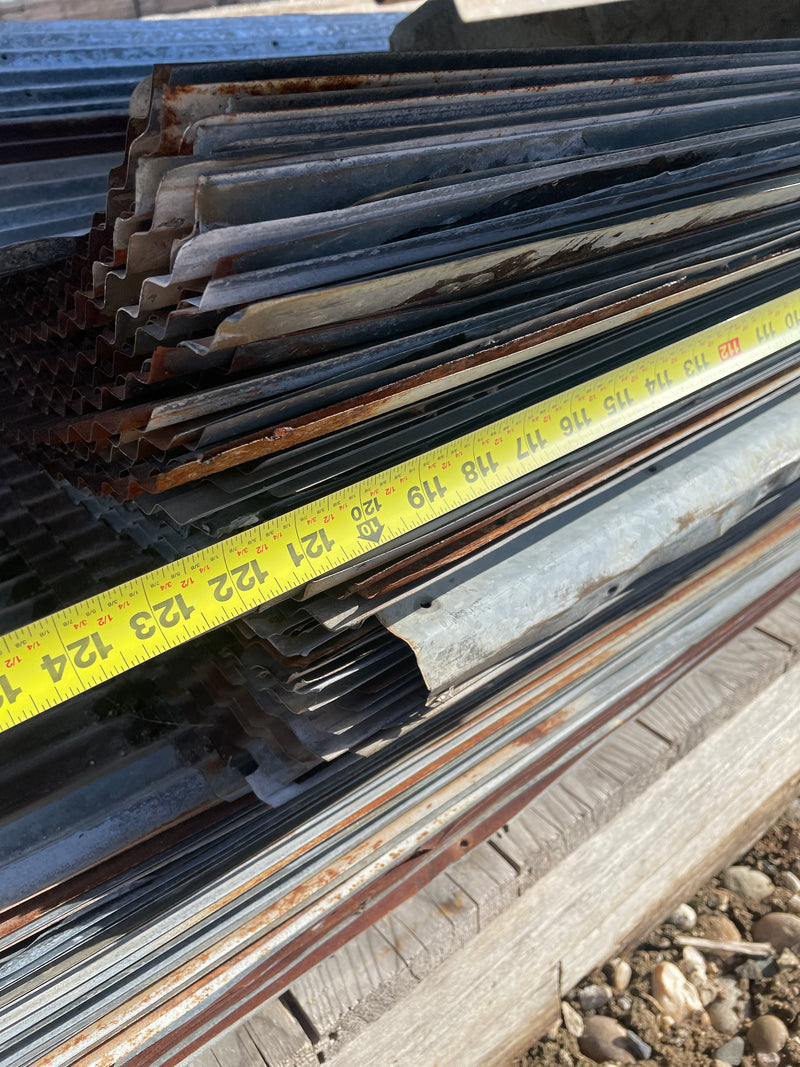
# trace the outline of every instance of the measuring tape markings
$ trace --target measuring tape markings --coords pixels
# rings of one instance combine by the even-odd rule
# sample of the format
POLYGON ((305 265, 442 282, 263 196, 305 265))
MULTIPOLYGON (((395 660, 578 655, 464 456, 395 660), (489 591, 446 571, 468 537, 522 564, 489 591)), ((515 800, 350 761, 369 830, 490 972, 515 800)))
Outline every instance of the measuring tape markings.
POLYGON ((0 732, 275 599, 387 543, 705 387, 800 340, 800 292, 795 291, 601 375, 294 510, 19 629, 0 639, 0 732))

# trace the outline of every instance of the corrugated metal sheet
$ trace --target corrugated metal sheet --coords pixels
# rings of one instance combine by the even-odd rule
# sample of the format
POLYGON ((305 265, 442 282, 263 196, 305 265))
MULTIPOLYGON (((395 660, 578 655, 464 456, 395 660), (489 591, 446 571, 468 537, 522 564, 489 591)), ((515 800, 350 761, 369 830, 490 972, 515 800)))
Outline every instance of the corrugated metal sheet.
MULTIPOLYGON (((573 54, 368 55, 159 65, 139 102, 124 165, 114 170, 103 214, 73 257, 3 281, 2 349, 8 517, 0 526, 7 627, 222 535, 311 500, 739 313, 797 288, 799 46, 787 42, 746 47, 573 54)), ((467 832, 484 829, 752 615, 798 583, 798 352, 790 343, 709 387, 590 444, 167 656, 9 732, 6 769, 24 758, 27 780, 7 791, 0 835, 9 888, 0 920, 0 1045, 10 1063, 170 1063, 191 1043, 243 1011, 248 996, 271 994, 350 928, 363 907, 407 891, 405 876, 443 862, 467 832), (43 774, 59 750, 61 775, 42 788, 43 774), (114 808, 95 810, 104 789, 120 797, 114 808)))
POLYGON ((401 14, 379 12, 363 15, 295 15, 112 22, 95 21, 3 21, 0 29, 0 247, 23 245, 12 253, 0 251, 0 274, 22 264, 55 259, 42 240, 86 233, 96 211, 103 210, 109 170, 119 163, 125 142, 130 96, 139 82, 149 76, 153 63, 219 60, 252 57, 358 52, 388 48, 388 37, 401 14))

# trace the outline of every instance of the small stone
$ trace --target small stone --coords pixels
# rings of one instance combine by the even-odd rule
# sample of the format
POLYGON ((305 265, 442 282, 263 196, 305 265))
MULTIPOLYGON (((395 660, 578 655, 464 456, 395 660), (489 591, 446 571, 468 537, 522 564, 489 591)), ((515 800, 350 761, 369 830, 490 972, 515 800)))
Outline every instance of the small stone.
POLYGON ((756 1019, 751 1025, 747 1033, 747 1042, 755 1053, 778 1053, 783 1049, 790 1037, 786 1025, 775 1015, 765 1015, 756 1019))
POLYGON ((781 884, 786 888, 790 890, 793 894, 800 893, 800 879, 797 875, 790 871, 782 871, 779 876, 781 884))
POLYGON ((567 1050, 561 1049, 558 1054, 558 1062, 561 1067, 574 1067, 574 1061, 567 1050))
POLYGON ((775 960, 771 957, 767 957, 760 959, 748 959, 734 970, 736 975, 749 981, 754 981, 763 980, 772 977, 778 973, 778 967, 775 960))
POLYGON ((715 984, 718 998, 733 1003, 741 999, 741 993, 736 979, 731 976, 723 976, 716 979, 715 984))
POLYGON ((661 1010, 666 1026, 687 1021, 693 1014, 704 1015, 704 1008, 697 989, 672 962, 663 962, 656 965, 651 975, 652 995, 661 1010))
MULTIPOLYGON (((672 947, 672 943, 669 937, 652 934, 647 939, 647 946, 653 950, 665 950, 672 947)), ((658 962, 663 958, 663 952, 657 952, 658 962)))
POLYGON ((562 1017, 565 1027, 570 1034, 575 1037, 580 1037, 584 1030, 584 1023, 582 1018, 575 1008, 566 1001, 561 1001, 561 1011, 562 1017))
POLYGON ((614 965, 613 969, 612 982, 614 990, 619 993, 627 989, 632 977, 632 969, 630 964, 625 960, 619 959, 614 965))
POLYGON ((632 998, 630 996, 623 994, 617 998, 617 1004, 619 1008, 623 1013, 627 1013, 631 1011, 633 1004, 632 998))
POLYGON ((736 1033, 740 1026, 740 1021, 736 1011, 731 1001, 724 999, 717 999, 706 1008, 708 1016, 715 1030, 719 1033, 726 1035, 731 1035, 736 1033))
MULTIPOLYGON (((713 941, 720 941, 741 940, 741 933, 732 920, 724 915, 716 913, 709 913, 699 916, 696 928, 697 935, 713 941)), ((705 949, 707 953, 715 955, 722 960, 728 960, 732 955, 729 951, 705 949)))
POLYGON ((630 1030, 626 1031, 629 1046, 635 1055, 640 1060, 650 1060, 652 1053, 652 1048, 635 1033, 630 1030))
POLYGON ((705 959, 700 951, 692 946, 687 946, 683 948, 681 964, 679 966, 684 974, 694 985, 699 986, 707 981, 707 965, 705 959))
POLYGON ((586 1020, 584 1031, 578 1041, 580 1050, 585 1056, 599 1064, 609 1061, 622 1064, 635 1063, 636 1059, 629 1047, 627 1031, 615 1020, 609 1017, 597 1015, 586 1020))
POLYGON ((756 1062, 759 1067, 780 1067, 781 1058, 779 1053, 768 1052, 766 1053, 756 1053, 756 1062))
POLYGON ((721 878, 724 886, 730 891, 744 898, 758 902, 764 900, 774 892, 774 885, 768 876, 760 871, 744 866, 731 866, 723 872, 721 878))
POLYGON ((715 999, 717 994, 709 978, 708 963, 700 952, 692 946, 687 946, 683 948, 682 958, 679 964, 680 969, 686 977, 695 987, 698 991, 702 1004, 706 1006, 715 999))
POLYGON ((785 907, 788 912, 796 915, 800 915, 800 893, 795 893, 787 901, 785 907))
POLYGON ((728 911, 729 906, 729 895, 724 889, 715 889, 708 894, 707 901, 709 907, 724 912, 728 911))
POLYGON ((585 1012, 592 1011, 596 1011, 604 1007, 610 1001, 610 990, 606 987, 592 984, 582 988, 578 992, 578 998, 581 1009, 585 1012))
POLYGON ((693 930, 697 921, 697 913, 690 905, 683 903, 676 908, 669 917, 667 921, 682 931, 687 932, 693 930))
POLYGON ((745 1043, 743 1038, 739 1036, 735 1036, 728 1041, 717 1050, 716 1055, 717 1059, 733 1067, 739 1067, 744 1051, 745 1043))
POLYGON ((716 998, 716 994, 712 984, 708 984, 698 988, 698 990, 701 1002, 706 1009, 716 998))
POLYGON ((787 970, 797 968, 800 964, 800 958, 788 948, 781 951, 775 962, 779 970, 787 970))
POLYGON ((764 916, 753 925, 752 936, 755 941, 771 943, 778 953, 785 948, 794 949, 800 946, 800 916, 781 912, 773 912, 764 916))

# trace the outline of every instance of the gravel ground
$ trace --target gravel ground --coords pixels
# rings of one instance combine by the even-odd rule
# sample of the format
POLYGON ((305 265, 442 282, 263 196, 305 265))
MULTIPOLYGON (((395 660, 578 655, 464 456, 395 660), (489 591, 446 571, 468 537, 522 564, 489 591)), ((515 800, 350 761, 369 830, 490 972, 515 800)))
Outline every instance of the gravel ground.
POLYGON ((739 861, 716 876, 633 949, 594 972, 563 999, 561 1021, 513 1067, 593 1067, 598 1064, 632 1063, 644 1060, 673 1067, 772 1067, 800 1064, 800 802, 798 798, 774 827, 739 861))

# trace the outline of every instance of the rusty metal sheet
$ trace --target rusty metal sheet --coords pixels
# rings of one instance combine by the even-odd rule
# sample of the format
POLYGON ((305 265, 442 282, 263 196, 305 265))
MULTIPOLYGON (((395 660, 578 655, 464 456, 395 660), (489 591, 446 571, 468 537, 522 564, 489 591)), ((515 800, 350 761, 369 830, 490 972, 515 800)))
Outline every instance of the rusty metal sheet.
MULTIPOLYGON (((701 580, 688 583, 678 598, 629 620, 615 634, 607 629, 602 643, 587 642, 576 657, 565 656, 542 673, 538 685, 529 680, 514 694, 508 692, 500 703, 483 709, 482 715, 458 726, 429 747, 428 762, 439 767, 436 789, 420 796, 417 787, 405 793, 404 806, 391 821, 384 818, 381 824, 317 876, 310 876, 290 899, 281 889, 282 904, 266 907, 261 897, 257 919, 240 917, 238 928, 222 936, 218 927, 213 951, 196 952, 197 932, 193 957, 129 1002, 83 1029, 81 1038, 63 1039, 59 1050, 48 1057, 52 1063, 87 1053, 101 1042, 109 1042, 95 1053, 98 1062, 111 1062, 145 1040, 154 1041, 171 1031, 165 1047, 182 1036, 175 1028, 180 1019, 197 1033, 198 1011, 220 1003, 215 996, 221 978, 229 989, 238 988, 238 1003, 242 1005, 243 983, 259 961, 279 959, 278 948, 301 943, 300 932, 313 922, 318 925, 340 905, 352 908, 356 886, 364 887, 440 833, 463 803, 472 808, 484 800, 485 783, 494 783, 488 796, 500 794, 522 760, 537 759, 530 741, 537 738, 539 754, 579 727, 580 714, 574 701, 558 716, 531 718, 532 709, 546 706, 548 693, 555 696, 568 679, 580 692, 581 671, 589 671, 596 688, 598 678, 590 671, 615 670, 615 699, 607 709, 609 718, 621 711, 619 670, 632 640, 642 646, 648 631, 658 638, 659 655, 638 671, 637 683, 647 671, 664 673, 676 653, 665 651, 665 621, 680 615, 681 631, 693 624, 690 604, 697 604, 702 593, 707 614, 710 591, 725 571, 717 566, 701 580), (420 803, 438 812, 408 838, 420 803), (454 770, 459 770, 460 794, 452 792, 454 770), (468 772, 464 765, 470 751, 474 755, 468 772), (444 778, 446 762, 453 768, 444 778), (542 724, 531 733, 531 723, 542 724)), ((264 856, 256 875, 252 863, 241 879, 251 896, 259 886, 267 886, 278 868, 264 856)), ((763 559, 764 539, 732 554, 727 563, 738 576, 746 572, 745 560, 763 559)), ((399 798, 398 783, 386 784, 382 803, 399 798)), ((296 846, 309 854, 309 842, 297 840, 296 846)), ((235 894, 217 903, 221 907, 235 899, 235 894)), ((362 808, 357 817, 363 822, 368 812, 362 808)), ((609 720, 598 714, 597 723, 609 720)))
MULTIPOLYGON (((600 55, 388 56, 160 66, 137 95, 126 155, 90 235, 60 267, 1 280, 4 432, 35 466, 87 489, 46 488, 0 522, 0 590, 20 619, 40 612, 95 570, 106 577, 180 550, 183 535, 240 528, 511 409, 796 286, 798 53, 766 46, 744 58, 735 49, 615 51, 600 55)), ((53 890, 0 918, 0 1028, 9 1048, 39 1062, 168 1062, 180 1042, 197 1040, 352 926, 358 900, 399 894, 421 848, 444 863, 455 827, 480 825, 565 764, 662 679, 693 659, 782 582, 796 581, 798 552, 795 414, 783 421, 798 374, 796 352, 784 351, 757 368, 466 511, 233 625, 154 665, 137 704, 123 685, 53 716, 59 725, 106 708, 91 737, 102 756, 133 720, 182 733, 186 763, 211 787, 202 833, 193 803, 169 809, 180 826, 162 851, 148 850, 146 825, 125 824, 130 854, 114 857, 113 877, 56 865, 53 890), (461 590, 505 567, 512 587, 525 553, 503 564, 524 542, 582 552, 559 533, 582 522, 594 540, 603 506, 625 512, 645 530, 633 549, 615 541, 618 567, 569 565, 573 592, 527 605, 510 627, 488 625, 465 653, 461 615, 433 639, 438 582, 461 590), (717 449, 728 480, 691 474, 700 509, 676 491, 648 497, 642 480, 673 477, 690 449, 717 449), (738 470, 721 442, 758 418, 773 420, 738 470), (248 784, 264 802, 226 819, 219 809, 248 784), (407 630, 420 658, 376 616, 407 630), (438 698, 430 708, 420 662, 438 698), (658 455, 659 473, 641 472, 658 455)), ((57 787, 72 806, 52 851, 68 858, 78 825, 80 732, 69 745, 57 787)), ((148 787, 153 798, 176 771, 167 759, 148 787)), ((30 776, 44 810, 56 811, 44 777, 30 776)), ((92 773, 97 793, 114 760, 92 773)), ((97 835, 101 810, 84 825, 97 835)))

